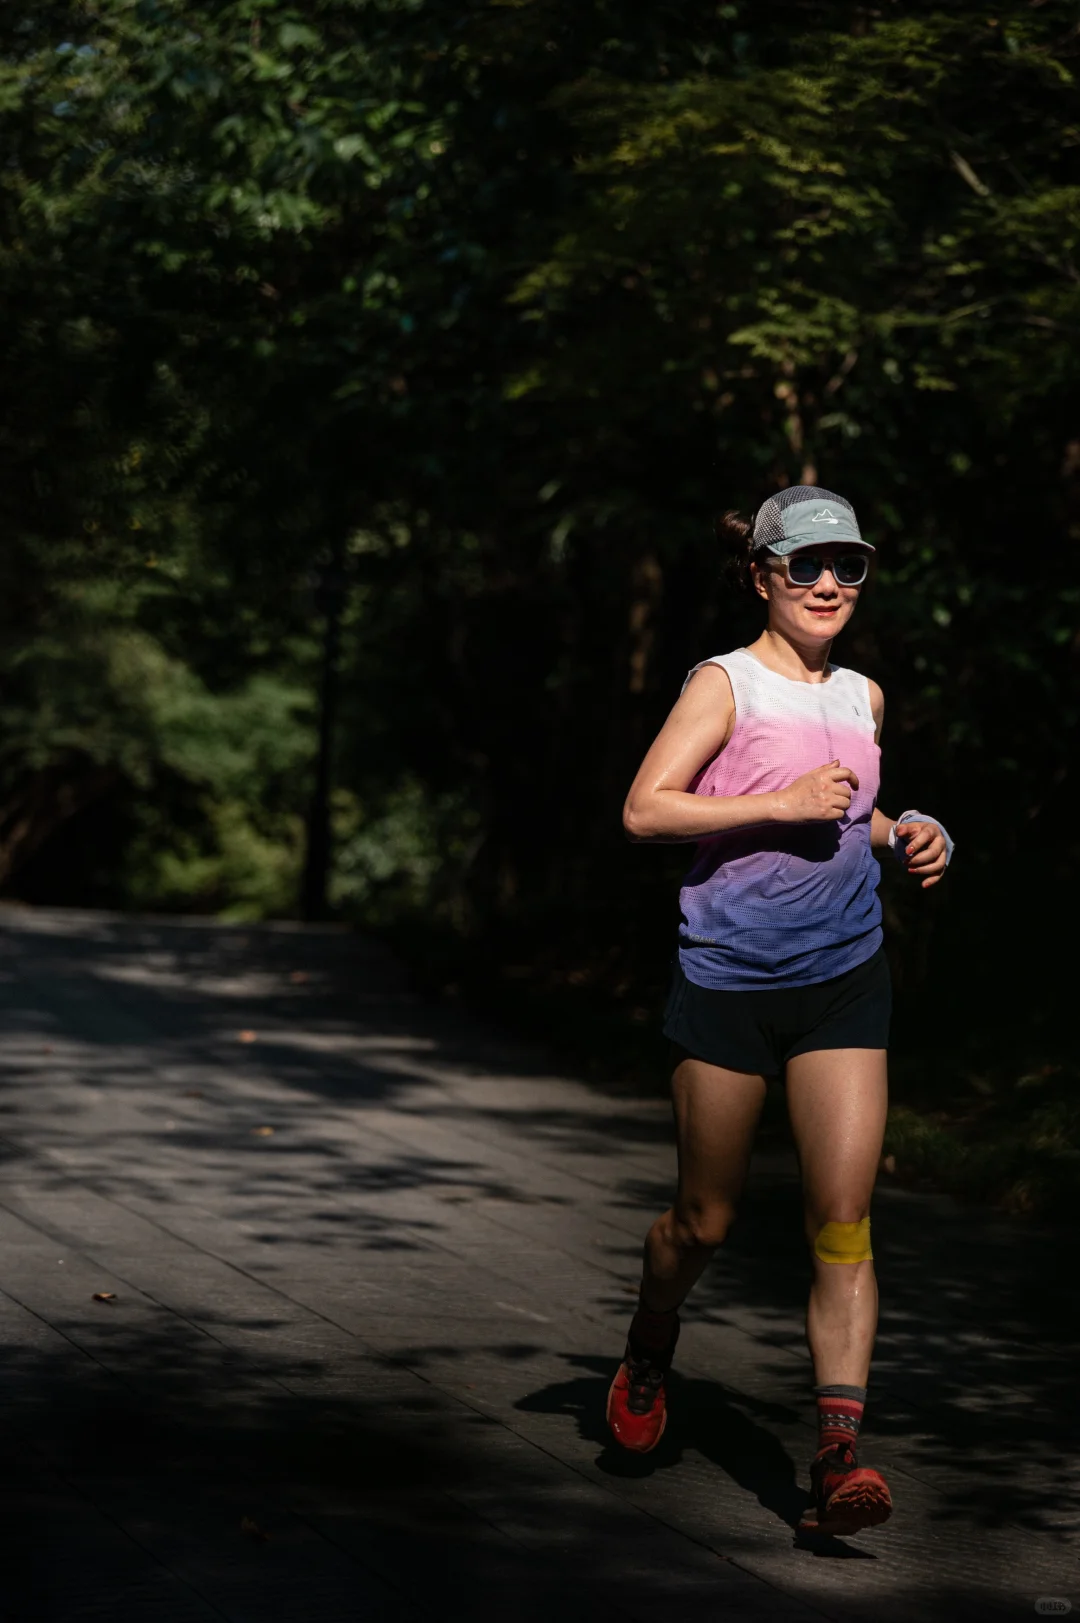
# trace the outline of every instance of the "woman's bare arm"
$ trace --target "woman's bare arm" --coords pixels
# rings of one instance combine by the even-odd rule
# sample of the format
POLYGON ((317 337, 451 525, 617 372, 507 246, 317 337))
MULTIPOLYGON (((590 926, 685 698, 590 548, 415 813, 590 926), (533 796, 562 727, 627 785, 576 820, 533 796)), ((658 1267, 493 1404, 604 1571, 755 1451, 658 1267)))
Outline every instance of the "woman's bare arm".
POLYGON ((729 679, 722 667, 707 664, 694 674, 648 752, 630 790, 623 812, 623 825, 631 840, 656 843, 693 841, 735 829, 768 823, 839 820, 850 804, 852 786, 859 787, 854 772, 835 761, 802 776, 784 791, 728 797, 691 794, 687 788, 702 768, 720 752, 732 734, 736 709, 729 679))

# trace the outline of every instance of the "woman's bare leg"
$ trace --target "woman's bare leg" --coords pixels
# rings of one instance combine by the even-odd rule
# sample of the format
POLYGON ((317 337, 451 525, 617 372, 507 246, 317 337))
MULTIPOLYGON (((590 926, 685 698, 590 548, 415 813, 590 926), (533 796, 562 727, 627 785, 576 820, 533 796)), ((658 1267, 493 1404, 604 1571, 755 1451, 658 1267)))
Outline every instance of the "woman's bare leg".
POLYGON ((802 1173, 806 1229, 814 1271, 807 1316, 807 1338, 813 1361, 816 1384, 866 1386, 876 1330, 878 1298, 873 1262, 840 1263, 822 1262, 814 1252, 814 1240, 827 1222, 854 1223, 868 1216, 883 1141, 887 1104, 886 1050, 836 1049, 806 1053, 790 1060, 787 1067, 788 1106, 802 1173))
POLYGON ((674 1205, 653 1223, 645 1242, 642 1298, 647 1307, 660 1313, 677 1307, 690 1291, 729 1229, 745 1180, 753 1138, 765 1095, 765 1080, 759 1075, 728 1070, 686 1056, 676 1066, 671 1083, 678 1144, 678 1188, 674 1205))

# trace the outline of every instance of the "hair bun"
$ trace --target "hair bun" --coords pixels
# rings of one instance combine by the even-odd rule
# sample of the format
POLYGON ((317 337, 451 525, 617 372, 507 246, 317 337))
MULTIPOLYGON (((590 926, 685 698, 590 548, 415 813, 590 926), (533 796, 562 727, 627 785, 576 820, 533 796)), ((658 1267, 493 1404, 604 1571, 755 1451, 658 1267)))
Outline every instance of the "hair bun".
POLYGON ((749 566, 753 550, 754 521, 734 510, 726 512, 716 519, 716 536, 724 551, 727 569, 742 585, 749 587, 751 583, 749 566))

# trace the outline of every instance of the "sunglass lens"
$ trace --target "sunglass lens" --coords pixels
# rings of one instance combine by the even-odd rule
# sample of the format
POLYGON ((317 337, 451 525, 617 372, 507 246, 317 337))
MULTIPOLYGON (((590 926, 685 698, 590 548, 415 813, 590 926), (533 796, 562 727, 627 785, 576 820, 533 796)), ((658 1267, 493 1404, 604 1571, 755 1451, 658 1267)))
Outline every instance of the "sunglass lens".
POLYGON ((792 584, 802 586, 814 585, 822 573, 822 560, 816 555, 802 552, 790 555, 787 560, 788 575, 792 584))
POLYGON ((846 586, 854 586, 862 583, 866 578, 868 567, 868 561, 865 553, 839 554, 834 560, 833 569, 838 584, 846 586))

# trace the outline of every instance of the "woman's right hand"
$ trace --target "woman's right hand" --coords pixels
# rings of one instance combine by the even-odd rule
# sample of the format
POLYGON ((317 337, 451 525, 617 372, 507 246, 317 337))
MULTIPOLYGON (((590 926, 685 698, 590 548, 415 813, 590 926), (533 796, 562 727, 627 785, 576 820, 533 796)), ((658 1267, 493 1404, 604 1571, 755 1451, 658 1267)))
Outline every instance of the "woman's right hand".
POLYGON ((837 759, 800 777, 784 790, 774 795, 776 820, 782 822, 839 821, 849 809, 853 790, 859 787, 858 777, 850 768, 843 767, 837 759))

